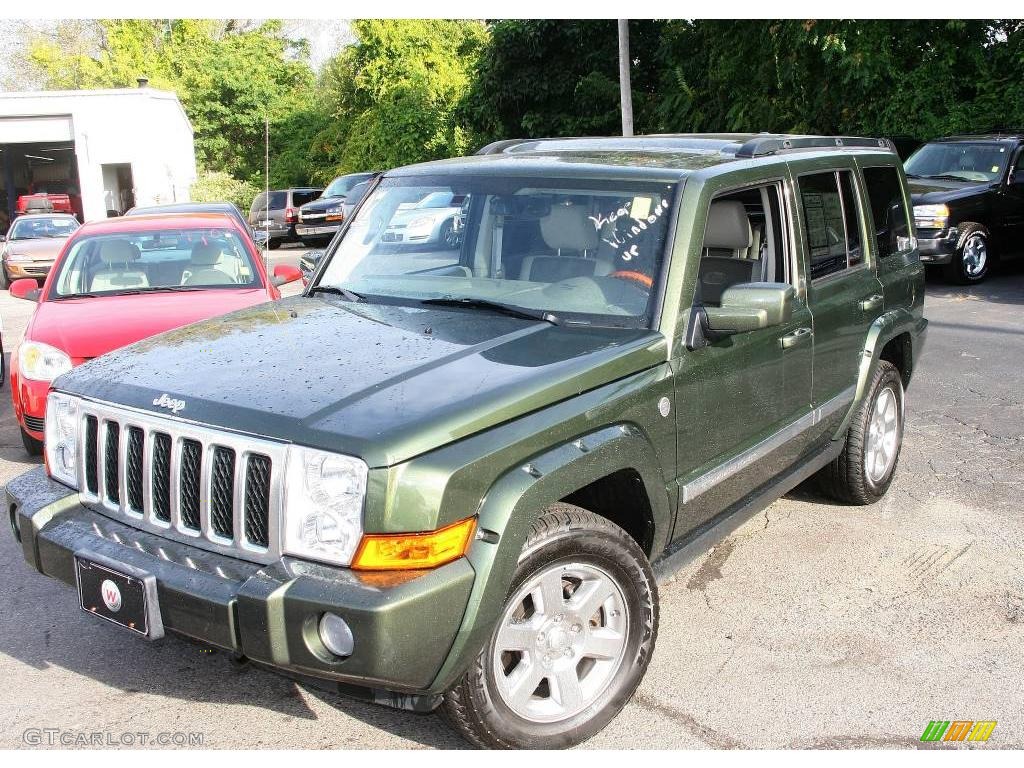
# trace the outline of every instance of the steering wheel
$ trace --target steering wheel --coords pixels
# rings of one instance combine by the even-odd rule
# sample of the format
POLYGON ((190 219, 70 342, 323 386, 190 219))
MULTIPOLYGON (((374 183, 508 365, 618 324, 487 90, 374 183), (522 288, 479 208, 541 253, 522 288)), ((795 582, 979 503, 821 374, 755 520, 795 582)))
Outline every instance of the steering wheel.
POLYGON ((653 278, 641 272, 628 270, 617 270, 607 275, 610 277, 632 281, 641 285, 649 291, 653 286, 653 278))

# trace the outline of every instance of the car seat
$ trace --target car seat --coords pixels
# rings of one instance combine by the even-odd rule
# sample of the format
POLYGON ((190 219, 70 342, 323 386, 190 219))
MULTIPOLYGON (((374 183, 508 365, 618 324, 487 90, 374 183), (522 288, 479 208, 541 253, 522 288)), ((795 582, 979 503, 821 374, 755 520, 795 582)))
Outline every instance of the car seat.
POLYGON ((519 280, 553 283, 577 277, 591 277, 598 274, 606 274, 611 271, 609 266, 600 264, 593 256, 593 251, 597 248, 599 240, 598 232, 583 206, 573 205, 554 205, 548 214, 539 220, 541 236, 545 245, 556 253, 535 254, 524 257, 520 269, 519 280))
POLYGON ((115 239, 102 242, 99 249, 99 257, 104 266, 93 275, 90 284, 90 292, 109 291, 149 287, 147 272, 130 266, 140 258, 139 247, 127 240, 115 239))
POLYGON ((200 242, 193 247, 191 253, 191 262, 192 268, 186 271, 183 275, 182 285, 214 285, 237 284, 236 278, 216 267, 221 261, 222 255, 221 247, 211 242, 200 242))

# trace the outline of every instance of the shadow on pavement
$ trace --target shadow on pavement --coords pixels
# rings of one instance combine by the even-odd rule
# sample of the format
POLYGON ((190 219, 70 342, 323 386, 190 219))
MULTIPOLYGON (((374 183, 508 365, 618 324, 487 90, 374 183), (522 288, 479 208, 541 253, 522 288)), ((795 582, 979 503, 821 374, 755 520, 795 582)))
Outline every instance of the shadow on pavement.
POLYGON ((1013 262, 998 264, 983 283, 967 286, 954 284, 946 280, 938 268, 926 268, 927 297, 957 300, 978 300, 1004 304, 1019 305, 1024 304, 1024 260, 1017 260, 1013 262))

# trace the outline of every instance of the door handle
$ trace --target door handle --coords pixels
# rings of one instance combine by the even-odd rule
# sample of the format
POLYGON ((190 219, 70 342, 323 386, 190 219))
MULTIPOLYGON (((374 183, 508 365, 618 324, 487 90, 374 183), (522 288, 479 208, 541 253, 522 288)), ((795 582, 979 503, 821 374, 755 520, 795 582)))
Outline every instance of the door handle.
POLYGON ((872 311, 881 307, 883 302, 883 296, 879 294, 874 294, 860 301, 860 307, 862 311, 872 311))
POLYGON ((779 339, 781 346, 784 350, 791 348, 811 339, 813 335, 812 328, 801 327, 785 335, 779 339))

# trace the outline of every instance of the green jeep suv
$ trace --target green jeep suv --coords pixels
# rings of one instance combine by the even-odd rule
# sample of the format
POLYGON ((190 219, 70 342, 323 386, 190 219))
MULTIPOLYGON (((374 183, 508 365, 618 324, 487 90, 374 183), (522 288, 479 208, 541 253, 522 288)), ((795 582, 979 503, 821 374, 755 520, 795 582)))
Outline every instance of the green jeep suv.
POLYGON ((473 744, 492 747, 562 747, 598 733, 631 698, 653 655, 659 626, 657 580, 697 557, 749 516, 812 475, 842 503, 872 504, 891 484, 903 438, 904 396, 925 338, 923 272, 912 227, 906 181, 897 156, 884 140, 761 134, 502 141, 468 157, 395 169, 378 178, 314 272, 305 294, 171 331, 84 364, 55 381, 46 410, 46 465, 10 482, 6 499, 14 533, 34 569, 76 586, 83 609, 149 639, 176 632, 289 674, 318 679, 380 702, 417 711, 439 709, 473 744), (416 243, 417 203, 442 194, 458 212, 460 238, 416 243))

